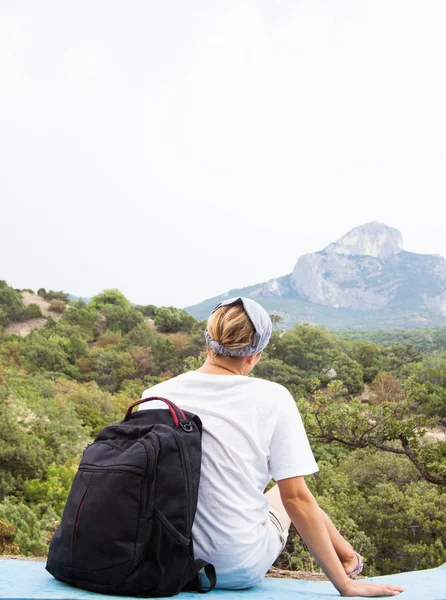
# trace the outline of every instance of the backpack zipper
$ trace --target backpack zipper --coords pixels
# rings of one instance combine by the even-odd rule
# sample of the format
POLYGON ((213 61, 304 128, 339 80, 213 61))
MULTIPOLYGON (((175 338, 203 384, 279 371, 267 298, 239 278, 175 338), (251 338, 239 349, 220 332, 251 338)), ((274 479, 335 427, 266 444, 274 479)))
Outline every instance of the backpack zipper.
MULTIPOLYGON (((155 451, 151 443, 148 443, 145 439, 141 439, 138 441, 142 444, 146 451, 150 456, 151 462, 150 467, 151 465, 150 474, 154 471, 153 470, 156 456, 155 455, 155 451)), ((147 471, 149 470, 148 468, 147 471)))
POLYGON ((89 446, 99 444, 103 444, 107 445, 120 452, 120 453, 124 452, 124 450, 110 441, 106 440, 100 440, 87 445, 89 446))
POLYGON ((76 517, 73 529, 71 548, 71 560, 73 563, 73 554, 77 531, 78 523, 82 507, 84 503, 87 492, 88 491, 88 487, 87 487, 83 495, 80 503, 77 510, 76 517))
POLYGON ((175 437, 177 442, 184 467, 186 477, 187 499, 186 514, 187 518, 186 523, 186 535, 190 537, 191 529, 190 500, 191 494, 191 480, 192 476, 189 461, 186 455, 186 451, 183 444, 181 437, 176 430, 171 428, 171 430, 175 437))
POLYGON ((146 469, 126 465, 106 466, 99 467, 88 463, 83 463, 79 466, 79 470, 85 471, 108 472, 131 472, 142 477, 146 474, 146 469))
POLYGON ((153 485, 150 485, 152 482, 155 470, 155 464, 156 454, 152 444, 147 442, 144 438, 139 440, 148 455, 148 467, 146 470, 146 475, 147 477, 144 490, 145 490, 146 499, 145 504, 145 512, 147 513, 149 509, 149 503, 153 503, 153 499, 155 490, 153 485))
MULTIPOLYGON (((148 462, 146 470, 142 467, 133 467, 129 465, 121 465, 127 469, 139 469, 143 470, 147 472, 149 477, 153 471, 153 468, 155 460, 155 453, 152 446, 143 439, 138 440, 143 446, 146 452, 150 455, 151 463, 148 462)), ((126 450, 119 447, 113 443, 107 440, 99 440, 99 441, 88 444, 85 449, 94 444, 106 444, 122 454, 126 450)), ((98 468, 107 468, 113 469, 113 466, 106 467, 95 467, 98 468)), ((82 462, 81 465, 88 465, 91 463, 82 462)))

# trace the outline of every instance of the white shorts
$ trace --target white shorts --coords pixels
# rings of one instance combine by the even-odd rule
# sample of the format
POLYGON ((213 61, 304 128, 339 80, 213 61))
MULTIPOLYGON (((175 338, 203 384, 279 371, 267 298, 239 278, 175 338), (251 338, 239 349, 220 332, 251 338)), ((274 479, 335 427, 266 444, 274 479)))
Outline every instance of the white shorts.
MULTIPOLYGON (((242 589, 249 588, 261 582, 268 570, 284 549, 288 535, 288 531, 279 512, 270 506, 268 515, 269 519, 265 521, 264 538, 262 546, 250 552, 247 558, 243 558, 242 561, 234 561, 232 554, 229 559, 231 564, 228 568, 219 568, 216 564, 217 572, 217 588, 224 589, 242 589)), ((207 578, 202 573, 203 582, 208 585, 207 578)), ((212 557, 208 557, 209 562, 213 562, 212 557)))
POLYGON ((278 553, 278 557, 281 554, 285 547, 289 533, 289 529, 285 525, 279 512, 275 508, 271 507, 269 509, 269 518, 276 531, 279 538, 280 544, 280 552, 278 553))

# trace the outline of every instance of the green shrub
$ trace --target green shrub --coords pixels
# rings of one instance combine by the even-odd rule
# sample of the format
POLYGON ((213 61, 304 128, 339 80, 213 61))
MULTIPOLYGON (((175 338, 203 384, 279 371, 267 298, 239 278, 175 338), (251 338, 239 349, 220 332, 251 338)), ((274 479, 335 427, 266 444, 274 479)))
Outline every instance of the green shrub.
POLYGON ((137 325, 126 335, 125 340, 126 346, 151 347, 151 348, 164 343, 164 337, 149 327, 146 322, 142 322, 137 325))
POLYGON ((108 329, 115 332, 122 332, 123 334, 127 334, 139 324, 144 321, 143 315, 137 310, 130 306, 129 307, 125 307, 117 305, 108 305, 103 308, 103 314, 106 320, 107 328, 108 329))
POLYGON ((98 317, 98 311, 89 305, 82 301, 75 301, 70 304, 69 310, 64 311, 61 321, 57 324, 60 328, 64 323, 81 328, 89 337, 93 335, 95 323, 98 317))
POLYGON ((1 307, 0 308, 0 326, 4 326, 8 324, 9 321, 8 314, 5 308, 1 307))
POLYGON ((89 307, 96 309, 101 309, 107 306, 117 306, 127 308, 131 306, 130 302, 127 299, 118 289, 108 289, 93 297, 88 304, 89 307))
MULTIPOLYGON (((116 392, 119 388, 120 382, 120 378, 117 372, 116 366, 116 360, 119 353, 115 347, 111 346, 104 348, 98 347, 94 347, 84 356, 78 359, 76 363, 81 372, 82 381, 94 381, 99 385, 101 389, 110 392, 116 392)), ((122 379, 128 378, 126 375, 122 379)))
POLYGON ((52 311, 59 313, 63 313, 66 307, 66 303, 62 300, 56 299, 52 299, 54 300, 51 300, 49 309, 52 311))
POLYGON ((163 332, 174 332, 182 330, 189 332, 191 331, 196 320, 183 309, 176 309, 172 307, 162 307, 157 310, 157 313, 155 319, 155 324, 158 329, 163 332))
POLYGON ((42 312, 40 306, 32 303, 26 307, 24 314, 24 317, 27 319, 37 318, 42 317, 42 312))
POLYGON ((17 544, 14 544, 15 533, 15 528, 8 523, 0 519, 0 553, 11 554, 19 554, 19 548, 17 544))
POLYGON ((43 288, 41 288, 37 291, 38 295, 49 301, 54 300, 59 300, 64 302, 68 302, 69 296, 70 295, 61 291, 57 291, 51 290, 47 291, 43 288))
POLYGON ((69 404, 74 408, 77 416, 80 420, 90 436, 96 435, 100 430, 122 418, 122 410, 116 406, 112 394, 99 388, 95 382, 81 383, 61 379, 56 382, 55 388, 57 401, 69 404))
POLYGON ((77 357, 72 345, 76 343, 58 335, 52 335, 48 338, 44 338, 42 334, 33 332, 26 337, 25 343, 22 352, 27 366, 33 371, 40 369, 50 372, 55 373, 65 374, 71 377, 75 377, 79 374, 78 370, 73 363, 73 355, 77 357))
POLYGON ((106 348, 108 346, 116 346, 120 344, 122 339, 122 335, 120 331, 115 331, 107 330, 103 333, 102 333, 96 341, 95 344, 96 347, 106 348))
POLYGON ((156 316, 158 310, 156 306, 154 305, 138 305, 134 307, 138 310, 146 317, 154 319, 156 316))
POLYGON ((41 530, 41 524, 39 519, 32 509, 22 502, 14 498, 6 498, 0 505, 0 519, 11 525, 14 529, 14 534, 13 541, 17 546, 21 554, 37 556, 46 556, 48 548, 47 545, 42 539, 41 530))
MULTIPOLYGON (((0 421, 1 425, 0 448, 0 501, 6 496, 22 489, 25 480, 32 477, 40 476, 45 472, 46 462, 51 456, 42 439, 34 439, 27 426, 31 414, 24 409, 11 404, 8 398, 0 400, 0 421)), ((2 385, 3 391, 11 391, 11 386, 2 385)))
POLYGON ((5 325, 7 321, 22 321, 26 312, 26 308, 19 292, 7 285, 6 281, 0 280, 0 305, 2 309, 2 314, 0 318, 5 325))
POLYGON ((61 516, 72 482, 77 470, 77 465, 75 461, 69 461, 65 464, 59 466, 53 463, 49 466, 48 470, 43 478, 35 479, 31 479, 25 482, 23 493, 24 499, 29 506, 43 504, 47 507, 51 505, 60 516, 61 516))
POLYGON ((422 385, 421 392, 417 398, 423 412, 430 416, 439 416, 446 424, 446 352, 435 352, 430 356, 426 357, 422 362, 414 365, 412 369, 416 381, 422 385))

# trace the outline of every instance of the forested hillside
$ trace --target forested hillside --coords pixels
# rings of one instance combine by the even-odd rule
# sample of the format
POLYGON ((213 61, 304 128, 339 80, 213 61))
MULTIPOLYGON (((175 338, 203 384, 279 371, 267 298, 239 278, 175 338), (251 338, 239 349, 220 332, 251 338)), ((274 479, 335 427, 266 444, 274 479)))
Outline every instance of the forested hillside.
POLYGON ((364 330, 344 329, 334 330, 332 331, 342 339, 355 340, 369 340, 379 345, 388 346, 392 346, 397 344, 410 345, 415 349, 424 354, 429 354, 446 351, 446 327, 436 329, 424 328, 412 329, 364 330))
MULTIPOLYGON (((301 410, 321 472, 307 479, 315 496, 356 550, 365 556, 368 575, 435 567, 446 561, 446 353, 443 348, 444 330, 431 331, 429 336, 439 344, 409 343, 405 337, 380 339, 376 331, 374 340, 356 339, 353 333, 336 335, 323 328, 300 325, 286 332, 280 331, 280 318, 274 318, 276 330, 253 375, 278 382, 289 389, 301 410)), ((142 391, 154 383, 202 365, 204 321, 197 321, 183 310, 168 307, 134 306, 117 290, 106 290, 87 303, 68 300, 67 293, 39 290, 39 296, 52 305, 39 329, 23 336, 10 333, 12 324, 42 317, 40 307, 23 303, 23 294, 0 281, 0 553, 43 555, 58 523, 82 450, 103 426, 121 419, 128 405, 140 397, 142 391)), ((284 568, 310 570, 316 567, 305 548, 292 536, 278 563, 284 568)))

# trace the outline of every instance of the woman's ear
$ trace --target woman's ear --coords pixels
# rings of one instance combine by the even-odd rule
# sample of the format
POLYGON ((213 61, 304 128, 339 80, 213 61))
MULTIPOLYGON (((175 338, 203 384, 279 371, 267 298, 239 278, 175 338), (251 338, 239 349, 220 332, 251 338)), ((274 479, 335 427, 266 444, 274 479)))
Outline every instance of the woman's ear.
POLYGON ((248 365, 252 368, 254 367, 257 361, 256 359, 257 355, 250 355, 246 357, 245 356, 245 360, 248 365))
POLYGON ((260 359, 262 354, 261 352, 257 354, 244 357, 245 363, 248 366, 249 370, 248 372, 252 370, 256 365, 260 359))

